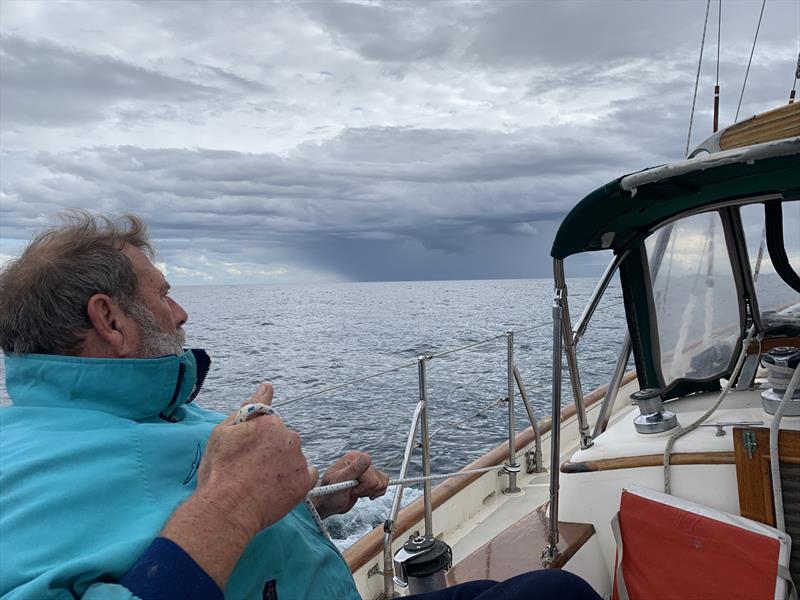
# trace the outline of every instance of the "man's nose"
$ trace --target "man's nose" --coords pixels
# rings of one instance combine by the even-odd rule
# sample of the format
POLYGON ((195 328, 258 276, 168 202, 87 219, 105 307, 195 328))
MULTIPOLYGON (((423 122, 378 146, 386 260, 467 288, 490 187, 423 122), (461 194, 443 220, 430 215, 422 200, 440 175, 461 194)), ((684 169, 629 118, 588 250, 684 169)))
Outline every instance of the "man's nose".
POLYGON ((176 328, 183 326, 188 320, 188 314, 183 308, 183 307, 171 298, 169 298, 171 305, 172 313, 176 328))

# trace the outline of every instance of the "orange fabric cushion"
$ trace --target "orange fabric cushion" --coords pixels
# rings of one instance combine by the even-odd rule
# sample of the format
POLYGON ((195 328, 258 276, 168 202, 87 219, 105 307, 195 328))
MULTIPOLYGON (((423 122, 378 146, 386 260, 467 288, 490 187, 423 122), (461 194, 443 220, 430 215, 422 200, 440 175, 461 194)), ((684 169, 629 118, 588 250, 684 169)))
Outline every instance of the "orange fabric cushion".
MULTIPOLYGON (((624 490, 621 498, 619 519, 623 546, 622 569, 630 600, 773 600, 775 595, 779 550, 779 540, 640 496, 624 490)), ((615 571, 613 600, 619 600, 615 571)))

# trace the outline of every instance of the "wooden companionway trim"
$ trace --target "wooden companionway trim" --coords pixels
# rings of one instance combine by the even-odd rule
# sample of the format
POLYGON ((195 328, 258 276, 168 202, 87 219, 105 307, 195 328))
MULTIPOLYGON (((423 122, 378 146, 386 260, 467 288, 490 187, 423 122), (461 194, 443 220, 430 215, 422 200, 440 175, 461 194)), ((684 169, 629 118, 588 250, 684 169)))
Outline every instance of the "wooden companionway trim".
MULTIPOLYGON (((351 572, 355 572, 382 553, 384 532, 380 525, 343 552, 351 572)), ((483 475, 477 472, 471 475, 454 477, 447 479, 432 489, 432 505, 434 510, 483 475)), ((424 513, 423 499, 419 498, 400 511, 395 526, 395 540, 400 537, 423 519, 424 513)), ((461 470, 469 470, 504 465, 508 455, 508 442, 503 442, 472 463, 466 466, 461 470)), ((516 435, 516 448, 517 452, 534 442, 535 437, 533 428, 529 427, 516 435)), ((603 400, 607 390, 607 384, 592 391, 584 397, 587 408, 603 400)), ((560 419, 563 422, 576 415, 576 409, 573 403, 561 410, 560 419)), ((551 419, 544 419, 539 423, 542 436, 551 430, 551 419)), ((620 386, 621 387, 634 380, 637 375, 632 370, 624 376, 620 386)))
MULTIPOLYGON (((659 467, 663 465, 663 454, 651 454, 653 455, 631 456, 576 462, 567 461, 563 463, 560 469, 562 473, 582 473, 645 467, 659 467)), ((696 453, 674 453, 670 455, 670 465, 706 465, 735 464, 735 457, 733 452, 700 452, 696 453)))

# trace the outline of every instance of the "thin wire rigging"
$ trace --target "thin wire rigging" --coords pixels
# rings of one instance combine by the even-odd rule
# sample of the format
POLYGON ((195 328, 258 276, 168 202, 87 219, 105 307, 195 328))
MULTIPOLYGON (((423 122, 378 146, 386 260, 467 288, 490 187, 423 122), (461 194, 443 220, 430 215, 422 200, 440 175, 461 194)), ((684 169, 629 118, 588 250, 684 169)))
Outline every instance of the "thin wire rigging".
POLYGON ((688 157, 694 116, 695 111, 697 94, 701 69, 704 46, 706 35, 708 20, 710 5, 711 0, 707 0, 707 3, 701 43, 698 65, 694 90, 692 106, 690 115, 689 126, 685 151, 684 155, 688 157))
POLYGON ((756 45, 765 8, 766 0, 763 0, 752 47, 741 91, 734 122, 738 122, 738 118, 747 82, 750 68, 756 45))
POLYGON ((719 84, 719 79, 720 57, 721 35, 721 22, 722 0, 719 0, 718 13, 718 25, 717 48, 716 75, 716 80, 715 82, 718 87, 719 84))

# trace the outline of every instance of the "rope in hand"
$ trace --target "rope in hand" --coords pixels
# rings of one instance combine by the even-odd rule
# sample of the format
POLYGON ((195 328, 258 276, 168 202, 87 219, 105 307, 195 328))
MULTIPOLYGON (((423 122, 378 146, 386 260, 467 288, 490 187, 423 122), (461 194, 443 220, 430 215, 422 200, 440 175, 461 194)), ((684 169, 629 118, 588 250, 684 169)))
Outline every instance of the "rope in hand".
MULTIPOLYGON (((263 415, 273 415, 280 416, 274 408, 267 404, 261 403, 253 403, 242 406, 238 411, 234 420, 234 425, 242 423, 256 416, 263 415)), ((304 502, 319 531, 332 543, 332 539, 322 519, 313 503, 308 495, 304 498, 304 502)))
MULTIPOLYGON (((306 496, 304 502, 321 533, 327 537, 329 541, 332 541, 329 533, 313 503, 311 498, 333 493, 358 486, 358 480, 349 480, 328 485, 314 487, 306 496)), ((456 476, 463 476, 503 469, 501 465, 496 466, 460 471, 452 473, 441 474, 392 480, 388 481, 388 486, 396 486, 422 482, 426 480, 444 479, 456 476)), ((263 415, 275 415, 280 417, 276 410, 269 405, 262 403, 253 403, 242 406, 238 411, 234 420, 234 425, 242 423, 256 416, 263 415)))

